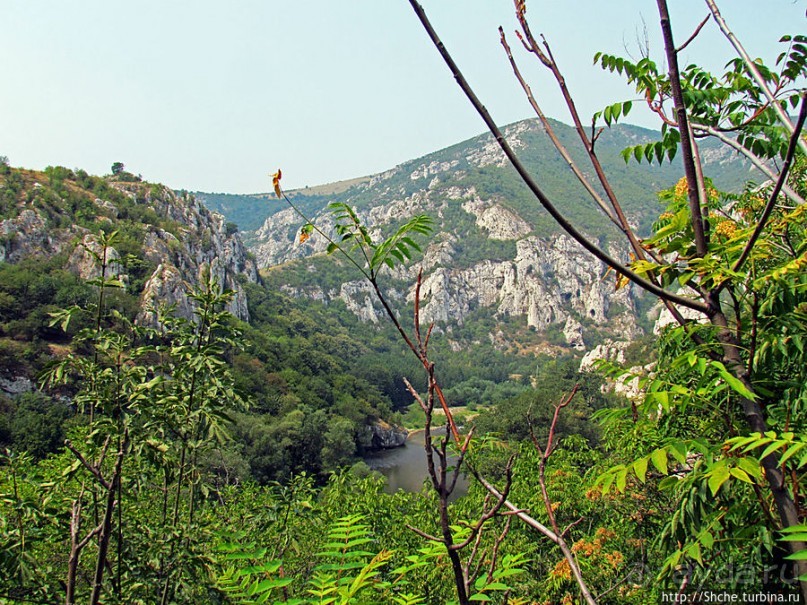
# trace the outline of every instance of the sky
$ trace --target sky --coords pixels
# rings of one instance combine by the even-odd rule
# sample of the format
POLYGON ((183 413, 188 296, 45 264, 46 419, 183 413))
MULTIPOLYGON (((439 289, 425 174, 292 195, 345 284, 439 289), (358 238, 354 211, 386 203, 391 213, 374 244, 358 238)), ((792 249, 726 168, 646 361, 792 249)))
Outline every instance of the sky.
MULTIPOLYGON (((0 0, 0 152, 15 166, 40 169, 52 164, 84 169, 93 174, 109 173, 112 162, 123 161, 127 170, 180 190, 254 194, 272 189, 269 174, 282 167, 284 188, 303 187, 377 173, 480 134, 485 127, 460 91, 405 0, 39 0, 0 0)), ((648 39, 651 55, 661 60, 656 3, 651 0, 529 0, 527 4, 532 31, 545 34, 585 117, 636 94, 619 78, 591 64, 595 51, 639 57, 638 40, 648 39)), ((495 119, 502 125, 532 116, 499 43, 498 26, 502 24, 517 52, 513 0, 420 0, 440 36, 495 119)), ((805 0, 723 0, 720 9, 751 55, 772 62, 780 50, 780 35, 805 33, 805 0)), ((546 115, 568 123, 568 114, 546 70, 524 51, 515 53, 546 115)), ((712 21, 684 52, 680 63, 696 62, 717 71, 734 55, 712 21)), ((677 43, 686 39, 709 10, 702 0, 669 0, 677 43)), ((650 116, 635 109, 628 121, 652 128, 658 126, 650 116)))

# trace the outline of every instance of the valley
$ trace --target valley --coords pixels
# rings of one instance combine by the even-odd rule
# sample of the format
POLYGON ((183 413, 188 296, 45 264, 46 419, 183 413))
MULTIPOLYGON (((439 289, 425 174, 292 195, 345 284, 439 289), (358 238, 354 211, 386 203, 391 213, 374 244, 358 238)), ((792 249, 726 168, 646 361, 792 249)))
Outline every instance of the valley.
MULTIPOLYGON (((307 595, 351 570, 370 570, 379 557, 394 557, 400 574, 361 585, 371 594, 399 595, 433 586, 432 575, 450 574, 440 551, 421 544, 448 515, 460 520, 458 540, 481 514, 494 530, 473 547, 498 555, 517 592, 565 598, 577 591, 565 558, 531 535, 530 524, 588 524, 574 534, 574 547, 591 583, 602 589, 645 565, 661 570, 676 542, 666 515, 679 504, 675 485, 665 481, 707 455, 691 435, 715 432, 683 387, 669 386, 655 364, 668 364, 671 375, 702 366, 704 379, 728 381, 725 367, 695 356, 688 367, 671 353, 680 344, 657 300, 619 278, 546 219, 488 137, 481 136, 369 177, 302 190, 249 196, 177 192, 119 169, 104 177, 56 166, 39 172, 3 164, 0 180, 3 243, 0 267, 0 446, 3 450, 4 555, 1 602, 29 601, 76 590, 62 583, 61 552, 113 560, 119 575, 107 590, 112 602, 159 602, 201 602, 231 603, 226 595, 259 589, 243 579, 260 572, 264 592, 279 595, 293 580, 307 595), (489 480, 502 487, 528 525, 495 513, 489 480), (118 522, 87 528, 91 492, 94 515, 118 513, 118 522), (96 534, 117 549, 113 557, 89 545, 96 534), (307 544, 318 543, 320 563, 313 574, 307 544), (233 561, 250 561, 245 572, 227 566, 233 561), (676 417, 659 413, 680 405, 676 417)), ((544 132, 537 121, 509 125, 507 134, 574 220, 614 258, 629 260, 631 252, 550 157, 544 132)), ((664 200, 676 199, 677 165, 634 168, 615 181, 636 231, 652 243, 664 200)), ((748 164, 715 151, 703 167, 727 199, 745 200, 748 164)), ((599 141, 603 162, 619 176, 624 166, 620 147, 651 140, 654 133, 628 126, 613 129, 599 141)), ((754 465, 739 462, 717 485, 713 468, 703 484, 715 495, 723 483, 760 477, 754 465)), ((655 587, 638 581, 628 590, 600 603, 644 603, 655 587)), ((441 582, 428 601, 448 602, 452 584, 441 582)), ((500 590, 479 574, 478 594, 500 590)), ((79 591, 90 591, 90 583, 69 572, 79 591)), ((737 527, 749 521, 735 509, 737 527)))

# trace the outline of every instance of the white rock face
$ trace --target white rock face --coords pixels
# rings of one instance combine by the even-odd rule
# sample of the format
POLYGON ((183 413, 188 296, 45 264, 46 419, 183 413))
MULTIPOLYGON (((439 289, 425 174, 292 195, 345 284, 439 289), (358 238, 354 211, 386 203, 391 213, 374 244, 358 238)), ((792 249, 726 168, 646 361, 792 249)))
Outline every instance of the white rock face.
POLYGON ((21 211, 18 216, 0 221, 0 236, 2 240, 0 247, 0 262, 14 263, 26 257, 37 257, 41 258, 60 253, 67 246, 76 235, 86 233, 86 229, 76 226, 66 229, 53 229, 48 227, 44 216, 34 209, 26 208, 21 211))
POLYGON ((246 295, 239 281, 240 276, 253 283, 258 280, 257 267, 247 256, 246 250, 237 234, 228 234, 223 216, 209 211, 192 196, 181 197, 163 186, 155 196, 150 191, 146 202, 160 214, 178 222, 181 226, 181 239, 163 229, 153 228, 147 235, 144 248, 147 259, 159 265, 146 283, 141 298, 142 311, 138 317, 139 322, 154 324, 156 317, 153 309, 155 304, 176 304, 178 313, 185 317, 192 317, 192 304, 186 295, 209 274, 223 288, 233 291, 233 297, 226 310, 243 321, 249 319, 246 295))
POLYGON ((493 202, 487 202, 477 197, 464 203, 462 207, 465 211, 476 216, 476 225, 485 230, 490 239, 503 240, 515 240, 527 235, 532 229, 530 225, 513 212, 493 202))
POLYGON ((24 376, 14 376, 7 378, 0 376, 0 391, 8 395, 13 396, 19 395, 23 393, 34 391, 34 383, 28 378, 24 376))
MULTIPOLYGON (((608 361, 618 364, 625 364, 625 351, 631 343, 624 341, 605 340, 605 342, 597 346, 586 354, 581 361, 579 368, 580 372, 597 372, 597 361, 608 361)), ((630 375, 622 380, 610 380, 602 386, 602 392, 612 392, 631 400, 637 400, 642 394, 639 385, 639 377, 647 374, 653 368, 649 367, 633 366, 628 371, 630 375)))
MULTIPOLYGON (((583 317, 598 325, 609 323, 608 311, 611 304, 618 302, 629 311, 636 309, 628 287, 614 293, 612 282, 600 279, 604 271, 601 265, 567 236, 561 235, 549 241, 531 237, 518 241, 516 259, 501 262, 485 261, 466 269, 438 268, 425 277, 421 291, 425 302, 421 311, 424 321, 462 321, 472 311, 481 307, 495 307, 498 315, 525 316, 528 325, 542 329, 553 323, 566 323, 571 313, 583 317)), ((569 324, 569 332, 578 331, 574 324, 569 324)), ((634 321, 631 328, 634 333, 638 330, 634 321)), ((577 343, 579 339, 570 337, 577 343)))
POLYGON ((572 317, 568 317, 563 329, 563 333, 567 343, 573 348, 577 350, 585 350, 585 344, 583 338, 583 325, 572 317))
POLYGON ((624 351, 630 343, 623 341, 618 341, 608 340, 589 351, 582 359, 579 368, 580 372, 591 372, 596 371, 596 365, 598 361, 603 360, 623 364, 625 360, 624 351))
MULTIPOLYGON (((673 325, 679 325, 677 321, 666 307, 660 301, 658 305, 659 314, 654 324, 653 331, 655 335, 659 336, 665 327, 673 325)), ((686 307, 678 306, 678 310, 685 319, 703 323, 707 321, 706 316, 699 312, 686 307)))
MULTIPOLYGON (((499 145, 492 136, 488 136, 480 146, 467 158, 469 162, 477 166, 482 167, 491 165, 501 167, 506 166, 508 161, 499 145)), ((512 148, 516 150, 525 146, 520 135, 533 130, 542 130, 540 123, 536 121, 522 121, 505 127, 504 134, 512 148)))
POLYGON ((418 167, 409 177, 413 180, 422 179, 448 171, 460 164, 458 160, 451 160, 453 161, 441 162, 434 161, 425 166, 418 167))
MULTIPOLYGON (((104 256, 103 248, 96 235, 88 233, 84 237, 79 245, 75 247, 68 262, 68 268, 84 280, 91 280, 101 277, 102 267, 101 262, 104 256)), ((118 279, 126 284, 129 277, 123 274, 123 267, 120 262, 120 254, 113 248, 108 248, 106 254, 106 260, 105 279, 118 279)))

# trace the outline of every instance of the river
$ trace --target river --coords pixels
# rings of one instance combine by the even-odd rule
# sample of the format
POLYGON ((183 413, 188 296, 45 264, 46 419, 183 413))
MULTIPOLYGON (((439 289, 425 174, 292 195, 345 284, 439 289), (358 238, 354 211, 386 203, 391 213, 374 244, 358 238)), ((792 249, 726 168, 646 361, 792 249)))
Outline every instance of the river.
MULTIPOLYGON (((363 459, 371 469, 378 471, 384 475, 387 481, 385 489, 386 493, 396 493, 399 489, 409 492, 419 492, 428 476, 424 446, 424 432, 420 430, 410 434, 405 445, 401 447, 377 452, 368 455, 363 459)), ((456 489, 451 499, 467 494, 468 480, 464 475, 458 479, 456 489)))

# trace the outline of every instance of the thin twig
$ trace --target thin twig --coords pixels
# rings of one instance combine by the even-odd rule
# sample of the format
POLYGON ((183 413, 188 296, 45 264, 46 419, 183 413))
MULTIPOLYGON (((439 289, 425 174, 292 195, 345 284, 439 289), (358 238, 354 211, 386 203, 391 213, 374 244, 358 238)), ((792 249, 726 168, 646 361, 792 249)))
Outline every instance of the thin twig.
POLYGON ((110 440, 109 435, 105 441, 99 461, 97 466, 90 463, 83 456, 72 444, 69 440, 65 440, 65 446, 76 456, 79 461, 101 484, 105 489, 109 489, 110 484, 103 476, 100 471, 100 467, 103 462, 110 440))
POLYGON ((404 524, 408 529, 427 540, 439 543, 444 543, 443 539, 436 537, 421 530, 409 524, 404 524))
MULTIPOLYGON (((759 87, 763 94, 769 101, 779 120, 792 136, 796 129, 790 118, 779 104, 755 64, 733 32, 729 27, 719 10, 714 0, 705 0, 706 3, 715 21, 724 35, 729 41, 742 60, 748 72, 759 87)), ((798 143, 803 153, 807 154, 807 142, 799 139, 798 143)))
POLYGON ((682 51, 698 36, 702 29, 708 21, 711 15, 707 15, 700 23, 694 31, 692 35, 681 45, 676 49, 676 53, 680 53, 682 51))
POLYGON ((618 227, 622 227, 606 203, 578 167, 566 148, 560 141, 555 133, 554 129, 537 102, 529 85, 524 79, 514 58, 502 27, 499 27, 500 40, 515 76, 522 88, 529 102, 539 119, 551 141, 564 160, 582 185, 607 217, 618 227))
MULTIPOLYGON (((702 124, 693 123, 692 127, 694 131, 704 133, 713 136, 719 140, 724 144, 730 147, 750 161, 756 169, 763 173, 766 177, 772 181, 777 180, 777 175, 772 171, 768 167, 762 160, 734 139, 714 127, 702 124)), ((807 203, 805 199, 785 183, 782 188, 782 192, 786 195, 794 202, 800 205, 807 203)))

